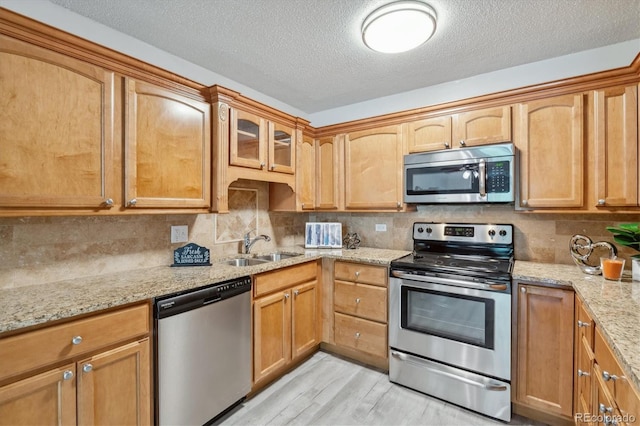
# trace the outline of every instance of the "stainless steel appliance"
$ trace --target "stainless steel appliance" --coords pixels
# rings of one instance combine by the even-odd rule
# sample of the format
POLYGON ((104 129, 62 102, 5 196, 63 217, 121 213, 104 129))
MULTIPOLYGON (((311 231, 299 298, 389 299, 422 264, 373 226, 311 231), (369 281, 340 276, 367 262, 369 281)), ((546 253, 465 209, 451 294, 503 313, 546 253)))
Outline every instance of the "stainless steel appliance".
POLYGON ((389 300, 389 375, 391 381, 495 418, 510 421, 511 390, 510 385, 511 361, 511 275, 513 268, 513 225, 497 224, 458 224, 417 222, 413 227, 414 250, 412 254, 391 262, 389 300))
POLYGON ((251 281, 249 277, 242 277, 196 290, 157 298, 154 309, 156 337, 155 341, 156 373, 156 423, 162 425, 203 425, 222 414, 245 398, 251 387, 251 304, 250 299, 251 281))
POLYGON ((404 202, 409 203, 509 203, 514 201, 515 174, 514 147, 512 143, 499 144, 412 154, 404 156, 404 175, 405 179, 404 202))

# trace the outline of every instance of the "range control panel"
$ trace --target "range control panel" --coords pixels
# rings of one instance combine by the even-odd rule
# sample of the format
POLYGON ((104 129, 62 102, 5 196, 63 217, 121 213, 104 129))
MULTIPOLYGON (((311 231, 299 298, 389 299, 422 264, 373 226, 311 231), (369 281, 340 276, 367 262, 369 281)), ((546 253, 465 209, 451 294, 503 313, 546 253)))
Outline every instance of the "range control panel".
POLYGON ((513 244, 513 226, 510 224, 464 224, 416 222, 413 227, 413 240, 452 241, 463 241, 469 243, 498 244, 513 244))

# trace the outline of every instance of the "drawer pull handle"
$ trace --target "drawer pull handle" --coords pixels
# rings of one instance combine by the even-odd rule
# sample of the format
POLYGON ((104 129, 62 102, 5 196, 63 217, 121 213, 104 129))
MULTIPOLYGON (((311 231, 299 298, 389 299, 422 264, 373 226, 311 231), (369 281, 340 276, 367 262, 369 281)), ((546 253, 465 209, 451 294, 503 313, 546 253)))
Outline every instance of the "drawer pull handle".
POLYGON ((83 366, 83 370, 86 374, 87 373, 91 372, 93 368, 92 364, 88 363, 83 366))
POLYGON ((293 291, 294 296, 298 296, 299 294, 299 290, 297 289, 293 291))
POLYGON ((63 380, 69 380, 73 378, 74 374, 71 370, 67 370, 63 372, 63 380))
POLYGON ((356 271, 355 274, 356 277, 359 277, 360 275, 360 271, 356 271))
POLYGON ((361 299, 360 298, 356 298, 355 300, 356 304, 359 304, 361 299))
POLYGON ((289 293, 285 293, 284 296, 285 299, 289 299, 290 298, 290 294, 289 293))
POLYGON ((72 339, 72 344, 75 345, 79 345, 83 340, 81 336, 74 336, 72 339))
POLYGON ((359 339, 360 335, 360 333, 358 332, 355 333, 355 338, 358 339, 359 339))
POLYGON ((618 378, 619 377, 614 374, 610 374, 609 372, 605 371, 603 371, 602 374, 603 379, 606 381, 613 380, 611 381, 616 381, 618 378))
POLYGON ((578 369, 578 377, 586 376, 590 376, 590 373, 583 371, 580 369, 578 369))
POLYGON ((578 327, 590 327, 590 323, 586 322, 583 322, 579 320, 578 321, 577 323, 578 327))

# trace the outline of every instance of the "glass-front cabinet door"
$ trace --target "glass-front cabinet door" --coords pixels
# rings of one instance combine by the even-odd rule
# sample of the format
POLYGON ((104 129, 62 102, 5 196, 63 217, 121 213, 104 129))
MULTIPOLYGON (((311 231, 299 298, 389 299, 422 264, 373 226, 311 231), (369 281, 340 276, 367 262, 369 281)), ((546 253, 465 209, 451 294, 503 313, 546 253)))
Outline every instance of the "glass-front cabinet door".
POLYGON ((267 125, 266 120, 258 116, 232 107, 231 112, 230 147, 230 165, 240 166, 261 169, 266 167, 265 149, 267 140, 267 125))
POLYGON ((295 156, 295 129, 276 122, 269 122, 269 170, 284 173, 294 173, 295 156))

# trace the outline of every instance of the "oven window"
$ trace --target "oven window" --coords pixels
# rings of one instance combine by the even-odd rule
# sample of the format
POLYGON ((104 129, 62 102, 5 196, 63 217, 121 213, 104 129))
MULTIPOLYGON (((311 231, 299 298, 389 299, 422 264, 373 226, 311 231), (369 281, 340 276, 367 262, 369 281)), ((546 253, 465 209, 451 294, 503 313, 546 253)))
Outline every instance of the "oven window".
POLYGON ((408 168, 406 171, 406 187, 407 195, 416 195, 454 193, 477 193, 479 190, 479 168, 478 164, 468 164, 464 165, 440 166, 408 168))
POLYGON ((401 295, 401 324, 402 328, 461 342, 489 349, 494 349, 494 300, 476 297, 402 286, 401 295))

